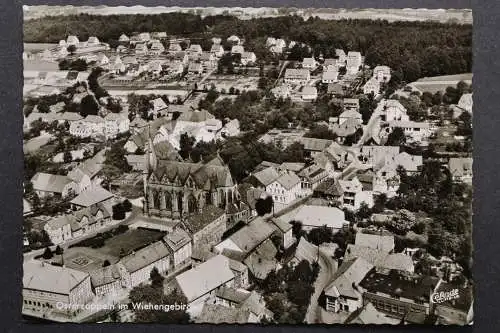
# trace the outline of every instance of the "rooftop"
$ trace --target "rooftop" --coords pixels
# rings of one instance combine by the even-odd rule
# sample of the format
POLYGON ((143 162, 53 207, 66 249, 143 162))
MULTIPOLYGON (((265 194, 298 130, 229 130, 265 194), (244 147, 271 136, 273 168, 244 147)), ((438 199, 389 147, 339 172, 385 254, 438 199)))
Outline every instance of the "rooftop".
POLYGON ((23 288, 28 289, 68 295, 72 292, 71 291, 89 276, 89 274, 69 268, 56 266, 37 261, 23 262, 23 288))
POLYGON ((208 205, 204 207, 202 212, 198 214, 189 217, 187 223, 189 229, 193 234, 203 229, 208 225, 213 222, 217 219, 221 217, 225 212, 224 210, 218 207, 212 205, 208 205))

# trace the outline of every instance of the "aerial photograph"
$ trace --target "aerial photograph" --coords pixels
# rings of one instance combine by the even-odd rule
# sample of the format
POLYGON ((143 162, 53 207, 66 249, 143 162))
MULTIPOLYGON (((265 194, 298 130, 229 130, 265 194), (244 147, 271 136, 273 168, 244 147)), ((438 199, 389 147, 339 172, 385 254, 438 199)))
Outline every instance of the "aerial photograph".
POLYGON ((195 7, 23 6, 24 22, 23 150, 24 154, 22 316, 26 323, 114 323, 312 325, 316 324, 473 325, 474 298, 472 226, 472 31, 472 11, 468 9, 388 9, 195 7))

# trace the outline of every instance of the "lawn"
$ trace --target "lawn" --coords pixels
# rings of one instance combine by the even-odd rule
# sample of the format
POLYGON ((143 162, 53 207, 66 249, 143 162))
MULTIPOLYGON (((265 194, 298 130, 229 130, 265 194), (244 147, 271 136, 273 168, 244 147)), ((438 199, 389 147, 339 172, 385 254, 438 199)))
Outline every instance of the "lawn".
POLYGON ((97 250, 108 255, 116 257, 120 257, 122 250, 127 254, 133 251, 148 245, 152 243, 161 239, 166 233, 158 231, 138 228, 138 229, 129 230, 122 234, 117 235, 111 238, 106 240, 104 246, 97 250))

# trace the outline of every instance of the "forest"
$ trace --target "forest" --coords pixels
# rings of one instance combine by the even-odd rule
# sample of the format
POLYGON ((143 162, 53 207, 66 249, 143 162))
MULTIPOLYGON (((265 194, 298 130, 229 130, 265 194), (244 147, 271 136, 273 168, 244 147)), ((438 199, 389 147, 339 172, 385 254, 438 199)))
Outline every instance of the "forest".
MULTIPOLYGON (((315 17, 306 20, 298 16, 286 16, 270 18, 256 18, 248 20, 240 20, 236 17, 224 15, 208 16, 203 18, 198 15, 183 13, 167 13, 155 15, 114 15, 104 16, 84 14, 76 15, 46 17, 24 21, 24 42, 55 43, 71 34, 77 35, 81 40, 85 40, 90 36, 97 36, 101 41, 116 45, 119 36, 123 33, 130 35, 136 32, 164 31, 170 36, 189 38, 194 42, 204 45, 213 37, 227 38, 232 33, 245 40, 245 44, 261 48, 266 37, 272 36, 309 45, 314 56, 333 57, 336 48, 361 52, 366 58, 366 64, 370 66, 387 65, 391 67, 396 78, 404 82, 410 82, 420 77, 471 72, 472 64, 472 26, 453 23, 419 22, 390 22, 383 20, 326 20, 315 17)), ((256 53, 263 50, 255 49, 256 53)))

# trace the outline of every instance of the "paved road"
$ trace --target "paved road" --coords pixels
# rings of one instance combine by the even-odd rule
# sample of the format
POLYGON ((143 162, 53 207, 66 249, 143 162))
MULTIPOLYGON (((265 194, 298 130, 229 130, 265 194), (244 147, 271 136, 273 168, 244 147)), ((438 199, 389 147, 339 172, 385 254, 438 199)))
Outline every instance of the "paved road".
POLYGON ((322 292, 332 279, 333 275, 335 272, 335 265, 333 259, 328 255, 319 250, 319 260, 320 270, 317 278, 314 285, 315 290, 311 298, 310 302, 305 318, 306 323, 319 323, 321 308, 318 304, 318 299, 322 292))
POLYGON ((377 125, 380 118, 380 111, 375 110, 372 114, 367 124, 364 128, 362 137, 360 139, 353 147, 360 147, 367 141, 371 138, 372 132, 375 126, 377 125))

